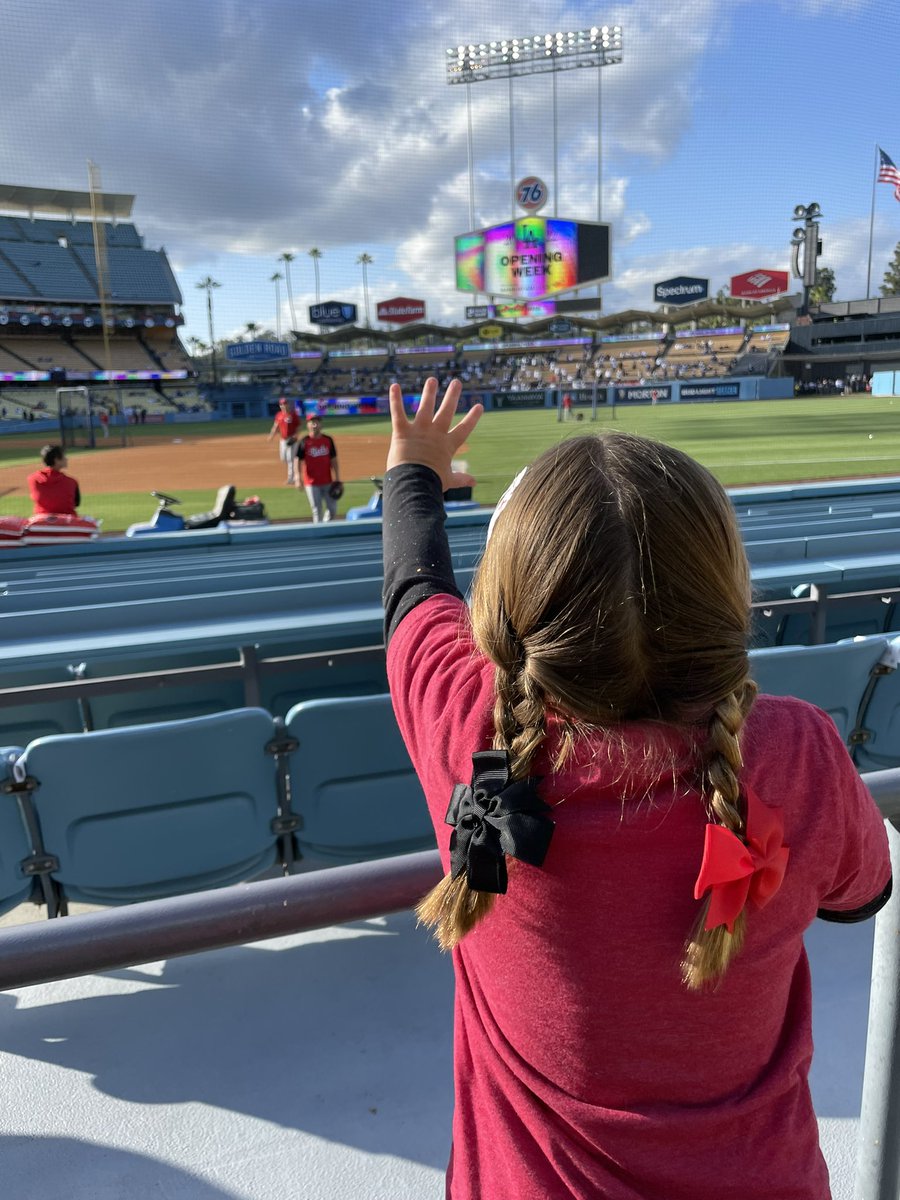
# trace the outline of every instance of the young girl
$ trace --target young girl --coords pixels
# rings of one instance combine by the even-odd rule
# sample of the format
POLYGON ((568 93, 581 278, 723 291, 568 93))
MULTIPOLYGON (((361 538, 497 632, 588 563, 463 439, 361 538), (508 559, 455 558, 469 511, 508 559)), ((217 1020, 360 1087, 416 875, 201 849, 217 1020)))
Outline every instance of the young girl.
POLYGON ((442 489, 473 482, 452 472, 451 460, 482 414, 478 405, 452 429, 459 387, 452 383, 436 411, 437 381, 429 379, 413 422, 407 420, 399 387, 391 390, 393 436, 384 483, 385 598, 389 680, 397 719, 427 797, 447 877, 419 908, 454 958, 456 976, 454 1141, 446 1194, 460 1200, 826 1200, 830 1192, 807 1081, 811 1053, 809 972, 801 936, 816 915, 843 922, 871 916, 890 895, 890 867, 883 823, 828 716, 800 700, 756 697, 748 666, 749 571, 734 513, 723 490, 703 467, 675 449, 627 434, 571 438, 548 450, 525 471, 498 508, 468 608, 455 585, 443 522, 442 489))

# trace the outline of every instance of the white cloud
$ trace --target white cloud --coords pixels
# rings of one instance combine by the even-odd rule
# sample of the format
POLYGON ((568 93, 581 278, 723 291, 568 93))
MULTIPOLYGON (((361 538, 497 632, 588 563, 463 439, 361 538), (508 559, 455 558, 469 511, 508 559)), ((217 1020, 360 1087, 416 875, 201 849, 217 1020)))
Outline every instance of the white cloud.
MULTIPOLYGON (((4 110, 3 179, 21 184, 85 187, 88 156, 101 164, 107 189, 137 192, 136 220, 150 245, 165 245, 177 270, 216 269, 238 259, 259 274, 246 310, 262 310, 278 252, 317 245, 327 251, 323 266, 335 289, 360 303, 359 274, 348 257, 359 247, 381 247, 370 272, 371 298, 406 292, 427 299, 430 317, 458 318, 464 300, 452 284, 452 236, 469 226, 465 89, 447 87, 443 74, 446 46, 463 41, 590 25, 598 11, 584 0, 529 0, 485 7, 482 0, 421 0, 415 7, 378 0, 346 0, 330 5, 274 0, 249 8, 239 0, 157 0, 151 7, 134 0, 94 0, 78 9, 67 0, 6 0, 4 7, 4 71, 0 81, 4 110)), ((604 218, 614 223, 616 278, 604 295, 631 303, 660 272, 725 275, 752 265, 740 252, 773 266, 786 260, 786 246, 707 245, 650 252, 656 239, 674 241, 664 229, 666 197, 654 208, 647 200, 647 180, 678 155, 694 127, 698 105, 718 102, 703 93, 703 67, 727 39, 733 13, 764 15, 777 1, 687 0, 679 5, 620 0, 603 9, 603 20, 625 28, 625 61, 601 70, 559 74, 559 210, 589 220, 597 213, 597 75, 603 98, 604 218)), ((492 223, 511 211, 507 85, 499 80, 471 87, 476 171, 476 224, 492 223)), ((515 175, 538 173, 553 186, 550 77, 534 77, 515 83, 515 175)), ((852 225, 826 230, 827 259, 833 253, 840 287, 860 287, 860 232, 852 225)), ((805 18, 875 9, 871 0, 797 0, 805 18)), ((783 109, 766 101, 747 107, 748 119, 783 119, 783 109)), ((295 289, 310 283, 306 256, 295 271, 295 289)), ((681 224, 703 219, 700 199, 681 224)), ((739 152, 742 129, 730 127, 727 136, 739 152)), ((216 304, 232 304, 233 289, 216 304)))

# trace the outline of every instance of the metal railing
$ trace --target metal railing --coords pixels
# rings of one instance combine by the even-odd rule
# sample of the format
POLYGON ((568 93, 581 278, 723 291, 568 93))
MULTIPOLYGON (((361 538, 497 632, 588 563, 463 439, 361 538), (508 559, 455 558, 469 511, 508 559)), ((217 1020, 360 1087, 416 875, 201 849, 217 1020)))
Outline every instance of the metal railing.
MULTIPOLYGON (((426 852, 242 885, 194 895, 151 901, 59 920, 11 927, 0 931, 0 990, 30 986, 379 916, 411 908, 442 876, 437 851, 426 852)), ((900 886, 876 919, 871 989, 857 1163, 856 1200, 897 1200, 900 1195, 900 886)), ((862 776, 886 819, 894 877, 900 881, 900 768, 862 776)))
MULTIPOLYGON (((82 704, 83 724, 86 731, 93 727, 89 705, 91 698, 148 689, 199 683, 240 681, 243 689, 243 703, 250 708, 261 705, 261 678, 291 672, 300 682, 305 672, 344 663, 385 662, 384 646, 380 643, 342 649, 276 656, 264 656, 252 645, 236 647, 237 659, 200 666, 175 667, 152 671, 90 678, 84 672, 84 664, 70 664, 71 679, 55 683, 30 684, 0 689, 0 710, 24 704, 47 703, 68 699, 82 704)), ((754 601, 752 608, 765 616, 809 613, 810 617, 810 645, 824 644, 828 610, 879 596, 887 608, 900 603, 900 587, 887 587, 848 592, 832 592, 827 585, 811 584, 808 596, 787 599, 754 601)))

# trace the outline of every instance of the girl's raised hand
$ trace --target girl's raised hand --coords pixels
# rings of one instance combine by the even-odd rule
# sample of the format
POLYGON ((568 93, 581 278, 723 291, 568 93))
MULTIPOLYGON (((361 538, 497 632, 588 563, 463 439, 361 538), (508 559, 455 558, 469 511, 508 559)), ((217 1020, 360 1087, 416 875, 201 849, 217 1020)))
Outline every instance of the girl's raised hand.
POLYGON ((461 390, 461 384, 457 379, 450 383, 439 406, 435 409, 439 381, 432 377, 425 382, 418 410, 411 421, 407 418, 400 385, 391 385, 389 396, 392 425, 392 438, 387 460, 387 470, 404 463, 416 463, 430 467, 440 476, 443 491, 457 487, 471 486, 476 482, 472 476, 452 470, 452 459, 460 447, 472 433, 483 412, 483 405, 475 404, 455 426, 451 428, 461 390))

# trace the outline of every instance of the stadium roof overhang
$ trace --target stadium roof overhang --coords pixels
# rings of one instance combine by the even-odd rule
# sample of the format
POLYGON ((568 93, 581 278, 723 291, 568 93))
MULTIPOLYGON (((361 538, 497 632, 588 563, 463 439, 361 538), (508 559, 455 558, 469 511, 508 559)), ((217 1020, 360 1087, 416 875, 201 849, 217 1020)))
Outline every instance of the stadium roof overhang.
MULTIPOLYGON (((23 212, 33 214, 37 212, 62 213, 72 217, 92 216, 91 193, 87 192, 0 184, 0 210, 23 212)), ((114 219, 130 219, 135 198, 133 195, 97 192, 95 196, 98 215, 114 219)))
MULTIPOLYGON (((602 332, 621 329, 634 325, 647 326, 663 331, 667 326, 681 326, 712 317, 725 317, 744 322, 789 315, 795 306, 793 297, 782 296, 763 303, 750 303, 731 298, 722 299, 714 298, 663 311, 659 309, 631 309, 595 318, 573 316, 565 318, 573 329, 586 333, 594 331, 602 332)), ((414 323, 392 330, 344 326, 327 333, 308 331, 294 331, 292 335, 296 344, 323 347, 349 345, 355 342, 368 342, 372 348, 433 338, 443 342, 471 340, 478 337, 481 329, 487 324, 497 326, 505 337, 529 339, 538 334, 550 333, 554 318, 543 318, 526 324, 500 319, 473 322, 458 326, 446 326, 429 323, 414 323)), ((420 348, 426 353, 430 347, 426 343, 420 348)))

